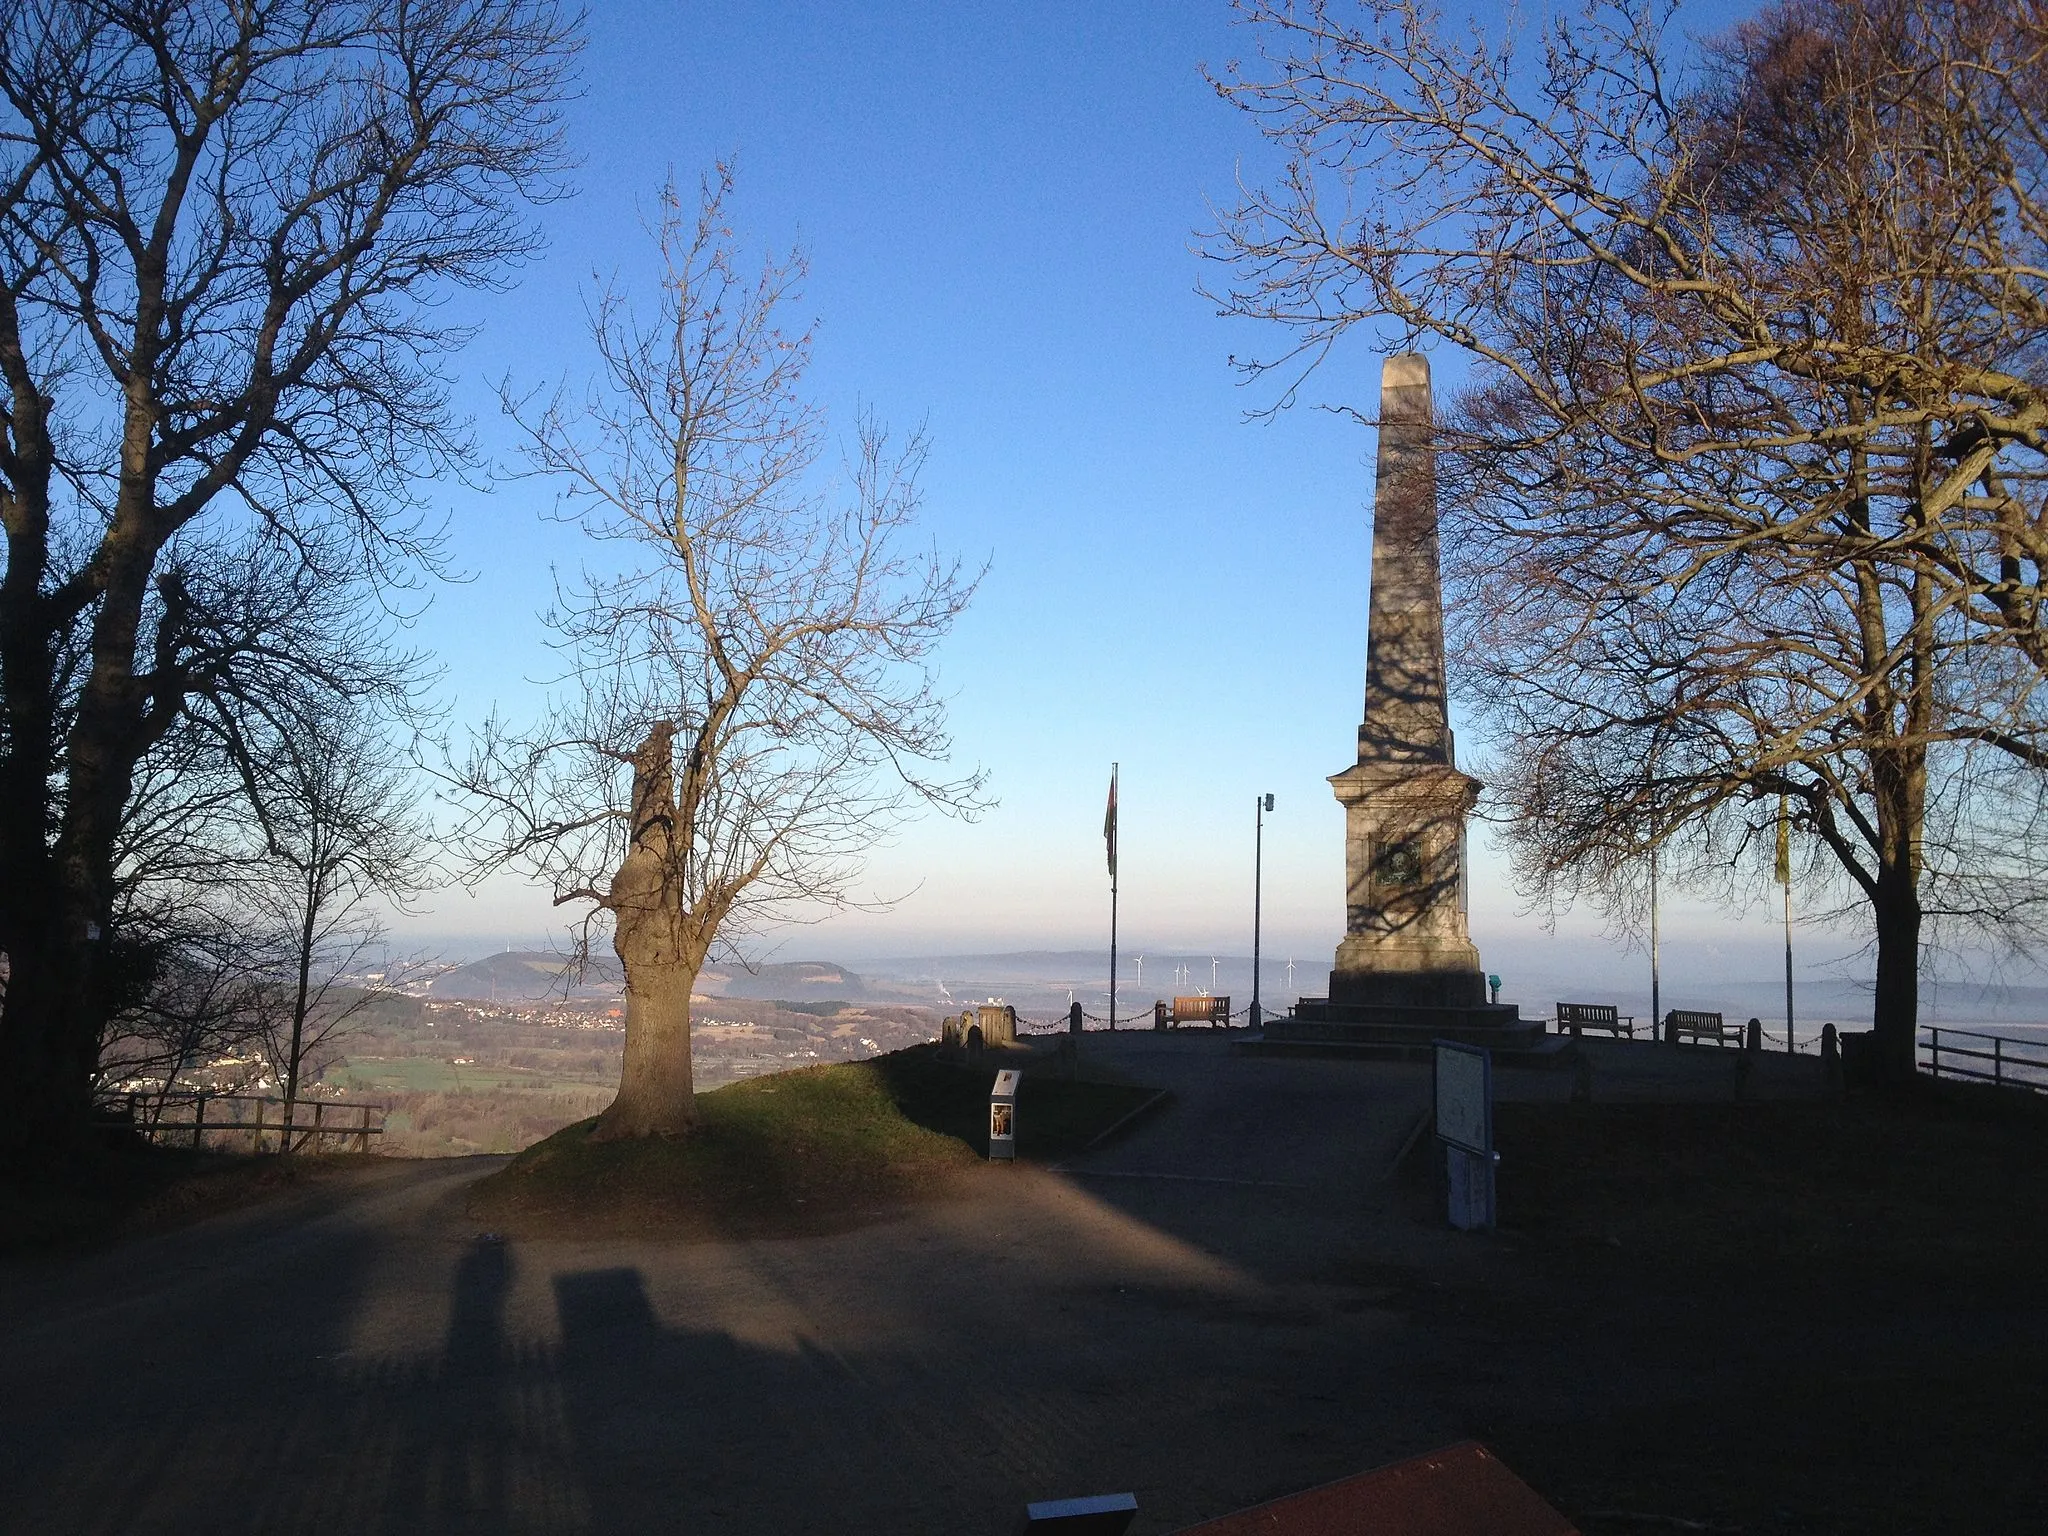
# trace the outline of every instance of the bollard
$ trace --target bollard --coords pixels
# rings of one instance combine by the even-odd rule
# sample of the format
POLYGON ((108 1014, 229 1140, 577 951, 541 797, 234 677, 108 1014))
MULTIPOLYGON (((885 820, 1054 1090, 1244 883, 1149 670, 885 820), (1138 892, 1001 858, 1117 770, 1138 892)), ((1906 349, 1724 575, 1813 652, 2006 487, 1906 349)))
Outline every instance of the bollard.
POLYGON ((1077 1037, 1083 1033, 1084 1015, 1082 1005, 1077 1001, 1073 1001, 1070 1005, 1068 1017, 1068 1026, 1070 1034, 1077 1037))
POLYGON ((1824 1075, 1829 1089, 1838 1093, 1844 1089, 1844 1080, 1838 1032, 1833 1022, 1824 1024, 1821 1042, 1821 1055, 1824 1075))
POLYGON ((1763 1031, 1760 1019, 1753 1016, 1748 1022, 1745 1043, 1745 1050, 1750 1053, 1761 1053, 1763 1046, 1763 1031))

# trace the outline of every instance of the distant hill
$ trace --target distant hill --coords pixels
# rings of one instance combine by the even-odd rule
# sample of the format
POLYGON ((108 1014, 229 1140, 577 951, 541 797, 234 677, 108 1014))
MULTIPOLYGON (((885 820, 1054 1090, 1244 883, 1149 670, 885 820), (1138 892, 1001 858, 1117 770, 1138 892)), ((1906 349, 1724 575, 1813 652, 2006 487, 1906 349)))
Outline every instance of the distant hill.
POLYGON ((818 961, 765 964, 751 971, 729 965, 704 971, 698 988, 707 994, 739 998, 799 1001, 843 1000, 858 1001, 871 995, 863 977, 837 963, 818 961))
POLYGON ((568 980, 569 958, 555 951, 500 951, 455 968, 434 978, 424 989, 433 997, 466 1001, 537 1002, 566 996, 584 998, 616 996, 623 984, 622 971, 614 955, 596 954, 573 987, 568 980))
MULTIPOLYGON (((597 953, 574 984, 569 983, 569 958, 554 951, 506 950, 483 957, 437 976, 425 987, 429 995, 442 999, 490 1002, 538 1002, 566 997, 584 999, 617 997, 623 985, 623 972, 614 954, 597 953)), ((708 967, 699 977, 698 990, 706 995, 809 1003, 827 1000, 862 1001, 873 996, 862 976, 834 962, 812 961, 764 965, 751 971, 731 966, 708 967)))

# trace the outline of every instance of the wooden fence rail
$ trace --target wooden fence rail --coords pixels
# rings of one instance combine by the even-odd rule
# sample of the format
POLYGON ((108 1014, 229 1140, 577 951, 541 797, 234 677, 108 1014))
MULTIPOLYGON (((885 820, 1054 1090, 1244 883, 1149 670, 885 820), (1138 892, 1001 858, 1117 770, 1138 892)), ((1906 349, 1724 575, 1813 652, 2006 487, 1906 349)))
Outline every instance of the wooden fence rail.
POLYGON ((1923 1028, 1921 1046, 1924 1064, 1931 1075, 1968 1079, 2048 1094, 2048 1041, 1932 1026, 1923 1028))
POLYGON ((320 1150, 324 1138, 336 1138, 367 1154, 370 1137, 383 1134, 383 1125, 371 1123, 373 1114, 381 1119, 383 1106, 358 1101, 304 1100, 290 1101, 257 1095, 192 1092, 166 1095, 136 1092, 104 1097, 100 1103, 102 1122, 155 1140, 188 1137, 194 1151, 205 1145, 208 1137, 223 1138, 248 1137, 250 1152, 320 1150))

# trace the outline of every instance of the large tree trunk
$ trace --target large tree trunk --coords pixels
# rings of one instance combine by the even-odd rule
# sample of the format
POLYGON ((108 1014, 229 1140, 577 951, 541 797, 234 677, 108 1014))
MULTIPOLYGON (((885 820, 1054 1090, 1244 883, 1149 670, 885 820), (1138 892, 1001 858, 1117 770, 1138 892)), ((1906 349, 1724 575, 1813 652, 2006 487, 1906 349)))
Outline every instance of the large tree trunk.
POLYGON ((5 571, 0 576, 0 710, 4 710, 5 732, 0 742, 0 949, 7 970, 0 996, 0 1155, 12 1160, 46 1143, 67 1117, 50 1090, 62 1080, 50 1049, 57 1038, 56 1011, 68 988, 59 969, 56 870, 49 845, 52 814, 50 791, 57 751, 55 686, 60 634, 71 610, 54 603, 44 591, 50 560, 50 504, 53 452, 46 426, 51 403, 38 387, 23 354, 12 296, 0 298, 0 371, 7 376, 9 428, 3 439, 12 461, 0 489, 0 516, 6 532, 5 571))
POLYGON ((1910 747, 1872 754, 1872 788, 1879 838, 1879 861, 1871 906, 1877 946, 1873 1023, 1879 1071, 1887 1081, 1897 1084, 1909 1082, 1916 1071, 1917 999, 1923 913, 1920 899, 1921 845, 1925 819, 1926 759, 1924 748, 1910 747))
POLYGON ((0 1062, 0 1158, 13 1163, 60 1159, 75 1150, 89 1135, 91 1091, 97 1032, 87 1039, 81 1032, 75 978, 89 974, 89 963, 74 953, 64 965, 64 945, 55 923, 44 923, 38 932, 16 938, 18 947, 10 952, 0 1062))
POLYGON ((127 798, 135 753, 117 742, 117 726, 101 727, 82 706, 66 768, 67 798, 63 828, 54 851, 25 860, 14 897, 17 919, 9 923, 9 977, 4 1012, 4 1103, 0 1103, 0 1147, 17 1156, 63 1156, 90 1143, 92 1080, 109 1003, 104 961, 113 936, 106 929, 111 904, 113 827, 127 798), (81 770, 80 737, 90 746, 91 772, 81 770))
POLYGON ((631 834, 628 850, 613 880, 607 903, 615 920, 614 946, 624 968, 626 984, 626 1041, 620 1089, 591 1135, 598 1140, 687 1135, 696 1125, 690 1039, 690 994, 706 952, 688 908, 683 866, 687 853, 687 831, 679 827, 673 784, 672 724, 658 722, 635 754, 631 834))
POLYGON ((690 1037, 690 997, 698 968, 674 963, 640 963, 627 962, 625 1058, 618 1093, 592 1132, 592 1140, 608 1140, 655 1136, 676 1137, 690 1134, 696 1123, 690 1037))
MULTIPOLYGON (((148 721, 135 656, 152 572, 164 535, 155 527, 154 473, 149 461, 156 414, 143 383, 131 385, 122 443, 120 495, 99 551, 98 609, 91 622, 90 662, 62 748, 63 806, 53 847, 43 845, 51 830, 48 776, 59 749, 52 730, 54 668, 63 615, 46 610, 42 597, 9 584, 6 682, 11 729, 34 734, 10 742, 8 790, 35 808, 16 807, 5 850, 19 864, 5 875, 24 884, 14 901, 34 914, 31 922, 10 921, 10 984, 4 1012, 6 1090, 0 1146, 17 1153, 62 1155, 90 1141, 92 1076, 109 1005, 104 963, 109 949, 116 837, 139 756, 168 720, 148 721), (26 783, 32 764, 43 767, 42 783, 26 783)), ((46 527, 10 529, 9 557, 46 557, 46 527)), ((146 380, 152 353, 139 341, 131 377, 146 380)))
POLYGON ((1880 872, 1873 912, 1876 940, 1876 962, 1873 1020, 1879 1068, 1887 1082, 1910 1082, 1917 1069, 1917 994, 1922 917, 1918 893, 1910 873, 1889 865, 1880 872))

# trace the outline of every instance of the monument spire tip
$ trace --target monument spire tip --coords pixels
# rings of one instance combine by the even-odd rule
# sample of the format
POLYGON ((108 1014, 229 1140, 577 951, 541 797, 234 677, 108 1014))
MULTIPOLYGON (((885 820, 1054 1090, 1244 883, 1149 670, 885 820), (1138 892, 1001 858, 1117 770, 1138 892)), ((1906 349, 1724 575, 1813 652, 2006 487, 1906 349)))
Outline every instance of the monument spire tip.
POLYGON ((1430 364, 1426 355, 1419 353, 1407 353, 1387 357, 1383 362, 1382 389, 1409 387, 1429 388, 1431 382, 1430 364))

